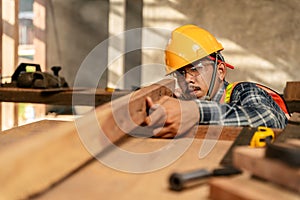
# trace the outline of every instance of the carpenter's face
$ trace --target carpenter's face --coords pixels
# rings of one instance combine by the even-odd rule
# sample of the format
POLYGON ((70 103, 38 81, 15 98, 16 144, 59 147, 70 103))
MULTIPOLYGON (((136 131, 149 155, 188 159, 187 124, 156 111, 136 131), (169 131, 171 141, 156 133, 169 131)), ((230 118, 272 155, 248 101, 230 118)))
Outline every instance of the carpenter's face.
POLYGON ((182 91, 184 97, 201 99, 202 98, 207 94, 209 87, 213 71, 213 66, 214 62, 210 60, 206 59, 202 59, 177 70, 177 77, 179 85, 182 91))

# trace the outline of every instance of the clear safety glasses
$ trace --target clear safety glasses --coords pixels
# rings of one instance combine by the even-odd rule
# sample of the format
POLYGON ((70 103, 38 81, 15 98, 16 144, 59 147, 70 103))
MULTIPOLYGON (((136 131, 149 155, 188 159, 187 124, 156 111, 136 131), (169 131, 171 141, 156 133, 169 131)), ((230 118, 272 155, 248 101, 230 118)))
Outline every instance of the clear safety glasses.
POLYGON ((184 78, 188 74, 194 77, 198 76, 206 71, 206 66, 211 65, 215 62, 214 61, 206 60, 200 60, 193 62, 193 63, 186 66, 176 71, 180 73, 184 78))

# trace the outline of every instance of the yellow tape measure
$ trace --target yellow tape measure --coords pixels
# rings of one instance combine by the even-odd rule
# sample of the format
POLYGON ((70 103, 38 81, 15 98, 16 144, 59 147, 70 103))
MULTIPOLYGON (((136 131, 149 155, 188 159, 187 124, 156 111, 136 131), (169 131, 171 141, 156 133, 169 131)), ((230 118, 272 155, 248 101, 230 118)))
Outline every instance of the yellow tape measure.
POLYGON ((250 142, 250 146, 253 147, 265 147, 268 142, 272 143, 274 141, 275 137, 273 130, 269 128, 261 126, 259 126, 257 130, 254 134, 250 142))

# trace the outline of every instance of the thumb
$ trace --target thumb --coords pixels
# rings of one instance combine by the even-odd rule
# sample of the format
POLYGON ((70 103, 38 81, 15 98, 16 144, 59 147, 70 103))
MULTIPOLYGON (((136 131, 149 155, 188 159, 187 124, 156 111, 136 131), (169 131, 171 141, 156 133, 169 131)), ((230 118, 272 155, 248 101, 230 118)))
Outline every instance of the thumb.
POLYGON ((151 97, 147 96, 146 98, 146 102, 149 108, 153 107, 154 105, 153 101, 151 97))
POLYGON ((161 124, 164 124, 166 115, 165 112, 164 108, 159 104, 155 104, 152 99, 151 97, 146 97, 146 102, 149 108, 148 115, 145 119, 145 123, 149 126, 161 124), (160 123, 158 123, 159 121, 160 123))

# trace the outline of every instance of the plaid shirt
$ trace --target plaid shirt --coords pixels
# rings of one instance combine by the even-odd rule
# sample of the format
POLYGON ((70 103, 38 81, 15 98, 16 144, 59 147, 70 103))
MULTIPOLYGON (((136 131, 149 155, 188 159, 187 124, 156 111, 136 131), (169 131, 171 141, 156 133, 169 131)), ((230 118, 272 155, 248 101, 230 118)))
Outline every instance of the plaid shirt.
POLYGON ((220 102, 228 84, 225 80, 223 87, 219 89, 217 93, 211 101, 200 100, 198 99, 195 100, 199 107, 200 119, 199 124, 214 124, 230 126, 249 126, 251 127, 264 126, 272 128, 284 128, 287 123, 287 119, 284 112, 280 108, 266 92, 262 88, 257 87, 255 83, 245 82, 239 84, 235 86, 233 90, 231 95, 231 99, 230 103, 226 103, 220 102))

